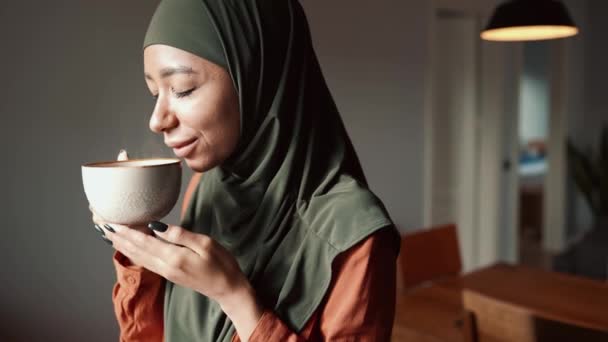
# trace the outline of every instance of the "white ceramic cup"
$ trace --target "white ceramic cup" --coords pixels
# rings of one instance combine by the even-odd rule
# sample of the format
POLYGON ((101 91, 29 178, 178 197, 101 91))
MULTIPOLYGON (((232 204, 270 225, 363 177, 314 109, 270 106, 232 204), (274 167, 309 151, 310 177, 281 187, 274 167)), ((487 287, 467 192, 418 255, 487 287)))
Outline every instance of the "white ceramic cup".
POLYGON ((128 225, 144 225, 152 221, 160 220, 171 211, 178 199, 181 187, 181 160, 172 158, 153 158, 149 159, 139 159, 89 163, 82 165, 82 178, 85 193, 93 212, 106 222, 128 225))

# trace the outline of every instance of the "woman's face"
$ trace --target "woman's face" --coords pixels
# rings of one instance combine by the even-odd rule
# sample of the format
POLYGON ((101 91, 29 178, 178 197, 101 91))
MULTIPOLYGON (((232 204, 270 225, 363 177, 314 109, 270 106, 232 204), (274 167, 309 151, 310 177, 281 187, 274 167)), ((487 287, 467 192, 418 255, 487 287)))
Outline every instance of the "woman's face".
POLYGON ((183 158, 191 169, 198 172, 204 172, 220 164, 232 154, 238 142, 240 126, 240 119, 238 97, 230 76, 223 68, 191 53, 165 45, 150 45, 144 49, 144 66, 146 83, 156 102, 148 125, 153 132, 164 134, 164 143, 171 148, 178 157, 183 158))

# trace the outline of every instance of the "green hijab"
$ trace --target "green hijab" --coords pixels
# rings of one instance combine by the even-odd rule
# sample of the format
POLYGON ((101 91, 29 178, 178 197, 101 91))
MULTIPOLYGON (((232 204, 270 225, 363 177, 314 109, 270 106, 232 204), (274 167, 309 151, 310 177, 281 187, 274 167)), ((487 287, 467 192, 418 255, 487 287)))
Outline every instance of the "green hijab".
MULTIPOLYGON (((162 0, 154 15, 145 38, 144 47, 153 44, 165 44, 193 53, 229 70, 239 96, 241 119, 240 139, 236 150, 228 161, 204 174, 181 224, 186 228, 212 237, 232 253, 255 289, 259 300, 267 308, 272 309, 294 332, 299 332, 322 302, 331 280, 332 262, 336 256, 383 227, 394 231, 394 243, 386 246, 398 253, 399 237, 381 201, 369 190, 357 157, 323 77, 313 49, 306 18, 297 0, 162 0)), ((189 289, 167 282, 165 294, 165 337, 167 342, 198 341, 229 341, 236 330, 217 303, 189 289)))

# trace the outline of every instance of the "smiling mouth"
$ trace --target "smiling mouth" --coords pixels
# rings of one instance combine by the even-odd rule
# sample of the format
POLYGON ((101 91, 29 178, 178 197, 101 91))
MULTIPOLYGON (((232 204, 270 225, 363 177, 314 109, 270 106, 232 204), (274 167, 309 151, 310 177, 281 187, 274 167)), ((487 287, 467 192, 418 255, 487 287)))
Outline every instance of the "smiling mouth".
POLYGON ((173 148, 173 151, 176 156, 183 158, 189 155, 192 151, 196 145, 197 139, 195 138, 191 140, 177 146, 173 148))

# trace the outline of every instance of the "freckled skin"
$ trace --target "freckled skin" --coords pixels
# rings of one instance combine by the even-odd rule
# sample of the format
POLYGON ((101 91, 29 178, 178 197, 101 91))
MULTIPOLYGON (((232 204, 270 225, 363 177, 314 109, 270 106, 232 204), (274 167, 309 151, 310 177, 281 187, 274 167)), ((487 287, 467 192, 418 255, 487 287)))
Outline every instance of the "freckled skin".
POLYGON ((194 149, 184 159, 188 166, 196 172, 204 172, 220 164, 229 157, 235 149, 238 142, 240 126, 240 118, 238 96, 229 73, 223 68, 198 56, 170 46, 157 44, 146 47, 144 51, 144 70, 148 87, 153 96, 157 97, 154 109, 151 115, 149 126, 152 131, 163 135, 166 145, 196 139, 194 149), (172 68, 179 70, 171 75, 166 75, 166 71, 172 68))

